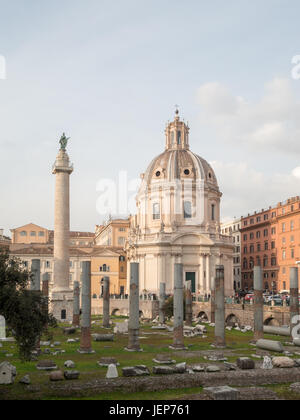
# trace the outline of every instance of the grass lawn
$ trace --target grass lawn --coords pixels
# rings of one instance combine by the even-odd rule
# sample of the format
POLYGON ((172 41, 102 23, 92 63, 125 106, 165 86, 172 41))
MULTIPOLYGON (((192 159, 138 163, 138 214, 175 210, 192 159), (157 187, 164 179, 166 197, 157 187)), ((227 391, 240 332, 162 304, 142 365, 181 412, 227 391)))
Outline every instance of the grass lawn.
MULTIPOLYGON (((58 341, 62 343, 58 348, 66 352, 57 356, 42 354, 38 360, 54 360, 60 370, 66 370, 63 363, 68 360, 75 361, 76 369, 80 371, 80 380, 74 381, 79 388, 81 384, 100 378, 105 378, 107 369, 99 367, 97 363, 101 357, 116 357, 120 365, 119 372, 121 376, 121 367, 132 366, 142 364, 152 368, 154 364, 152 360, 157 353, 169 353, 179 363, 185 361, 190 364, 201 363, 209 363, 199 351, 213 350, 211 346, 214 340, 214 328, 208 327, 207 338, 185 338, 185 344, 188 350, 185 354, 181 352, 174 352, 168 348, 172 344, 173 334, 163 331, 152 331, 150 325, 145 324, 140 329, 140 342, 144 352, 134 353, 123 351, 128 342, 128 335, 121 335, 115 336, 115 342, 92 342, 96 354, 84 355, 78 353, 79 343, 67 344, 67 338, 80 338, 80 330, 75 335, 67 336, 62 333, 63 325, 51 330, 52 338, 51 343, 58 341)), ((18 358, 17 347, 15 343, 5 342, 0 350, 0 363, 7 360, 17 368, 17 376, 14 386, 0 386, 0 399, 84 399, 107 400, 140 400, 147 399, 154 400, 179 398, 191 394, 201 393, 201 388, 194 388, 170 390, 165 390, 161 392, 143 392, 131 393, 121 392, 93 394, 93 390, 78 390, 74 396, 64 398, 49 380, 49 372, 38 371, 36 367, 37 362, 30 362, 22 363, 18 358), (31 389, 19 384, 19 380, 26 374, 30 374, 31 382, 31 389), (6 354, 13 354, 13 357, 6 357, 6 354)), ((253 337, 253 332, 243 333, 239 331, 226 331, 227 351, 231 350, 231 354, 227 357, 229 362, 235 362, 239 356, 250 356, 257 351, 250 343, 253 337)), ((92 333, 102 333, 106 334, 112 332, 101 327, 101 317, 93 317, 92 333)), ((283 384, 282 387, 275 387, 281 395, 286 395, 288 386, 283 384)), ((265 336, 268 338, 286 342, 288 337, 279 337, 265 336)), ((113 323, 124 322, 124 317, 112 317, 113 323)), ((43 337, 41 341, 47 341, 47 337, 43 337)), ((56 349, 49 347, 52 353, 56 349)), ((218 364, 216 361, 209 364, 218 364)))

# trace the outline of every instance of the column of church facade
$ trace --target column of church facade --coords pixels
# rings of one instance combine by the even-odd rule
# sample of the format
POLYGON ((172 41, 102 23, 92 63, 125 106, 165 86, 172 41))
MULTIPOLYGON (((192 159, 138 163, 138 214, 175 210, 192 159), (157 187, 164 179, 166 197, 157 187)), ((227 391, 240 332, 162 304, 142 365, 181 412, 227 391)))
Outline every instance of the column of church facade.
POLYGON ((210 259, 210 286, 209 284, 210 290, 214 290, 215 288, 215 280, 216 262, 216 256, 215 254, 211 254, 210 259))
POLYGON ((200 258, 199 276, 200 294, 203 295, 205 294, 204 287, 205 289, 204 282, 204 257, 201 253, 200 258))
POLYGON ((210 294, 211 289, 210 288, 210 254, 206 254, 206 294, 210 294))

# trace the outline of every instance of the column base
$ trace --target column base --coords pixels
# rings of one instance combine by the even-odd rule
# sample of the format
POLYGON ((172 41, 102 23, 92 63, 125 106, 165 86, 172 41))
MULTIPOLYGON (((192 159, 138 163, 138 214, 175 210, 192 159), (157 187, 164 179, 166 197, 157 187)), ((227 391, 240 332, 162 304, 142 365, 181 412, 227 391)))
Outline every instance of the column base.
POLYGON ((182 350, 188 350, 188 348, 183 345, 170 345, 169 347, 170 349, 179 351, 182 350))
POLYGON ((255 343, 259 340, 262 339, 264 339, 264 334, 263 332, 261 333, 254 333, 254 336, 252 342, 255 343))
POLYGON ((213 348, 220 349, 226 349, 227 345, 226 347, 226 344, 222 343, 213 343, 215 344, 211 344, 212 349, 213 348))
POLYGON ((72 324, 73 326, 79 328, 80 326, 80 315, 73 315, 73 319, 72 324))
POLYGON ((143 349, 139 347, 135 348, 133 348, 125 347, 124 350, 128 352, 143 352, 143 349))
POLYGON ((77 350, 78 353, 83 354, 95 354, 95 351, 91 349, 81 349, 81 348, 77 350))

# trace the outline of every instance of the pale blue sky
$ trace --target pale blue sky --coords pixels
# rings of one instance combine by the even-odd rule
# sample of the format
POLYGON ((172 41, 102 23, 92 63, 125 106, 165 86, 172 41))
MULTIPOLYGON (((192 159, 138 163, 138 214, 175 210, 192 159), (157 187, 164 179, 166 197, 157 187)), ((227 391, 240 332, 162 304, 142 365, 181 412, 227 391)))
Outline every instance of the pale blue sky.
POLYGON ((179 104, 182 117, 189 121, 191 129, 191 148, 210 162, 214 162, 221 189, 224 193, 223 217, 238 216, 299 193, 297 181, 290 177, 291 171, 299 165, 298 126, 300 82, 291 79, 291 58, 300 53, 299 31, 300 4, 298 0, 228 0, 188 0, 184 2, 176 0, 108 0, 67 0, 47 2, 43 0, 0 0, 0 55, 6 56, 7 80, 0 80, 0 228, 9 229, 30 222, 53 228, 54 178, 50 171, 57 152, 59 137, 64 130, 72 138, 68 150, 75 167, 71 185, 71 227, 75 230, 93 230, 95 224, 103 221, 96 211, 96 184, 103 177, 116 179, 120 170, 127 170, 131 178, 139 177, 153 157, 164 149, 164 127, 167 120, 172 118, 175 104, 179 104), (250 109, 237 111, 233 119, 225 115, 229 97, 243 97, 243 103, 251 104, 250 109), (221 119, 218 107, 222 86, 229 91, 222 103, 221 119), (275 80, 282 80, 272 85, 271 94, 264 100, 265 85, 275 80), (213 97, 205 85, 216 83, 213 97), (264 127, 263 117, 272 122, 272 127, 264 127), (262 139, 265 132, 272 133, 265 143, 262 139), (243 187, 242 179, 250 183, 249 189, 243 187), (271 110, 274 96, 277 107, 271 110), (282 127, 273 126, 282 119, 282 127), (239 173, 234 170, 243 163, 239 173))

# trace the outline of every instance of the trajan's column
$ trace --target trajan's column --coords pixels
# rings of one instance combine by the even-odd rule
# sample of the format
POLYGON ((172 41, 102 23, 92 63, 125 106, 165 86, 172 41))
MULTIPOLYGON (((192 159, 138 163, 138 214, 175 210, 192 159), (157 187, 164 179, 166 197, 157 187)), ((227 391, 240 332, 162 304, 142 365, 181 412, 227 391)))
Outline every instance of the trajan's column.
POLYGON ((60 321, 72 321, 73 311, 73 292, 70 288, 69 284, 70 276, 70 261, 69 252, 70 230, 70 215, 69 192, 69 177, 73 171, 73 167, 70 163, 69 157, 66 151, 68 140, 64 133, 60 140, 60 149, 53 167, 53 173, 56 177, 55 196, 55 211, 54 234, 54 271, 53 286, 51 304, 51 310, 56 319, 60 321))

